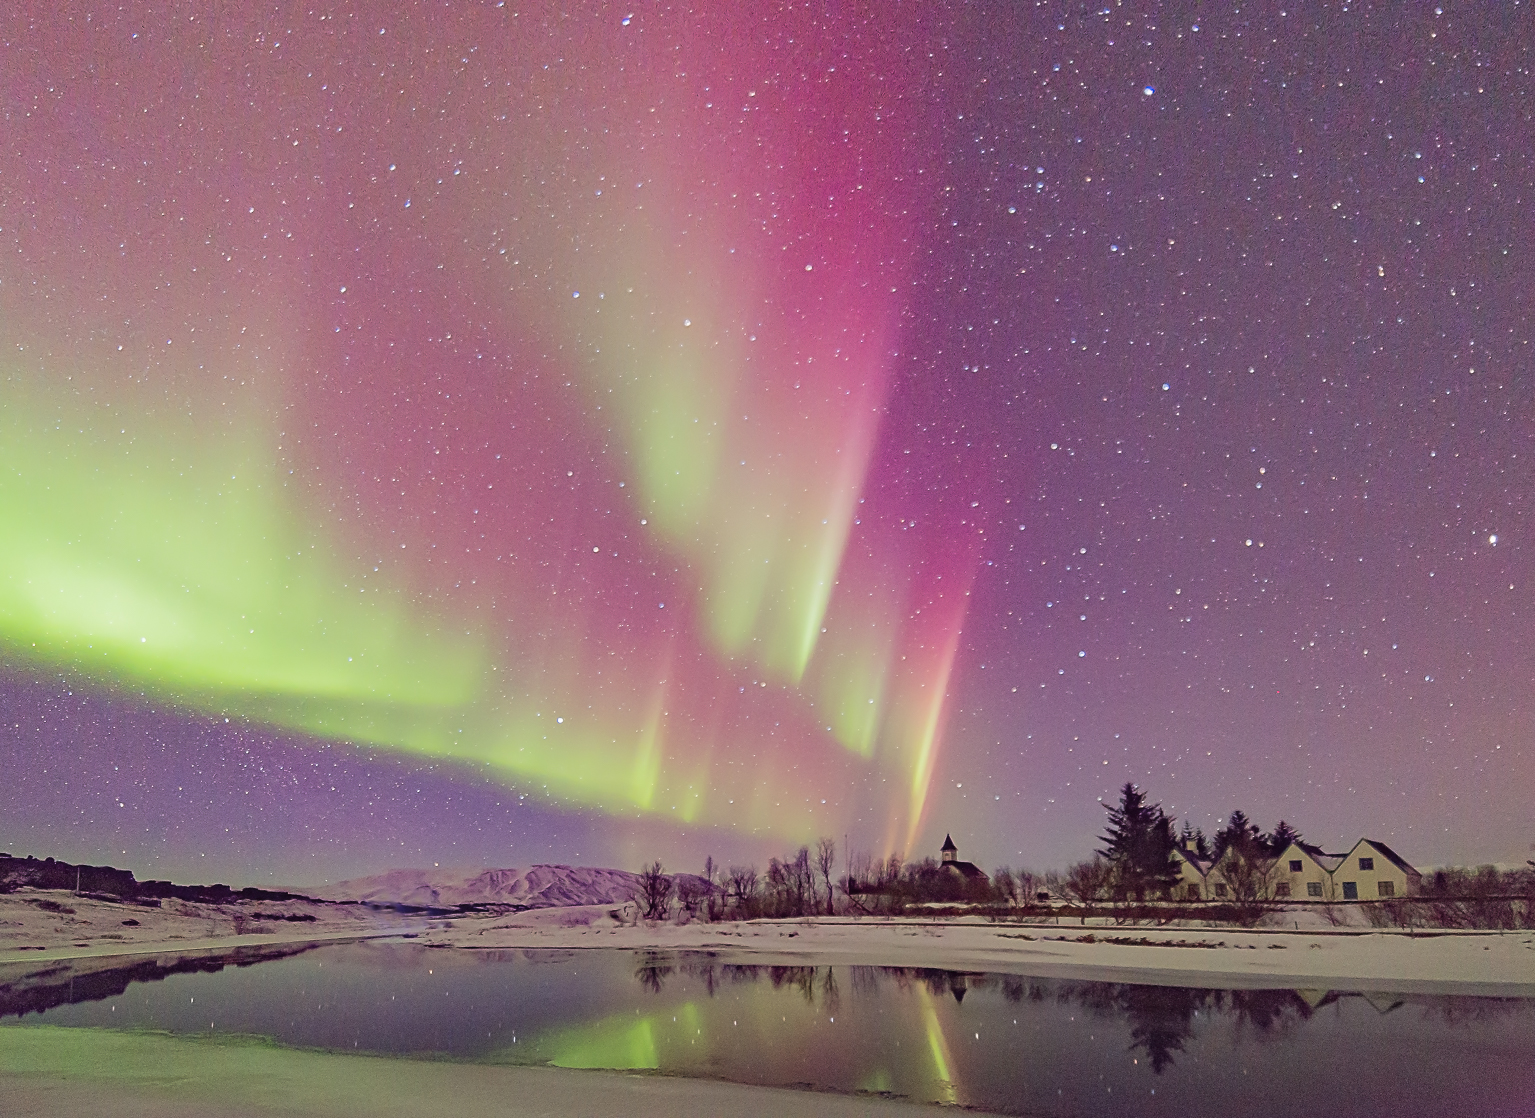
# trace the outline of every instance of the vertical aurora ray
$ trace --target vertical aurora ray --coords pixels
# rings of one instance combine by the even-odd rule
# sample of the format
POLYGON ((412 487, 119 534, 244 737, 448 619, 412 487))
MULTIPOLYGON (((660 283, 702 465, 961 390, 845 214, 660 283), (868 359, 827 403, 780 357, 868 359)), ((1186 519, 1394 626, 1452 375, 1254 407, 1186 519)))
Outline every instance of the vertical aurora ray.
MULTIPOLYGON (((754 77, 775 66, 771 51, 717 16, 690 27, 679 53, 652 54, 642 41, 607 28, 588 30, 588 47, 632 59, 581 91, 582 146, 534 144, 515 160, 525 190, 484 204, 470 199, 456 220, 485 230, 503 266, 484 278, 486 296, 519 323, 558 323, 570 368, 595 408, 614 412, 635 469, 639 501, 652 537, 699 572, 695 598, 710 641, 727 656, 745 656, 789 683, 799 682, 817 643, 872 448, 896 338, 894 293, 907 277, 900 196, 874 190, 889 140, 867 126, 875 84, 837 75, 836 54, 812 88, 800 91, 754 77), (856 134, 836 125, 860 121, 856 134), (658 73, 676 84, 657 88, 658 73)), ((540 119, 558 96, 554 77, 535 72, 530 85, 507 94, 506 117, 540 119)))
POLYGON ((973 562, 951 570, 952 579, 928 601, 926 610, 916 614, 891 715, 894 743, 900 752, 906 778, 907 801, 904 814, 892 806, 892 820, 904 817, 904 830, 891 829, 887 844, 892 849, 909 849, 922 823, 940 750, 947 701, 973 577, 973 562))
POLYGON ((952 1069, 953 1063, 948 1043, 935 1009, 933 995, 925 987, 918 987, 916 993, 920 1006, 924 1035, 932 1062, 935 1092, 939 1100, 946 1105, 956 1105, 959 1099, 952 1069))
POLYGON ((79 91, 21 129, 0 164, 8 188, 37 200, 31 228, 6 223, 0 318, 17 351, 6 358, 0 456, 0 635, 12 657, 142 686, 163 701, 458 762, 572 808, 726 825, 802 840, 840 830, 859 801, 847 790, 887 771, 905 791, 880 809, 908 837, 925 806, 963 610, 934 632, 922 609, 937 585, 860 519, 876 476, 918 206, 901 167, 903 139, 921 120, 888 91, 921 82, 920 63, 889 37, 823 43, 810 15, 786 14, 810 52, 794 81, 751 16, 729 11, 640 30, 550 6, 517 14, 468 12, 375 41, 345 27, 289 38, 290 57, 247 72, 233 64, 267 31, 253 19, 210 30, 167 22, 145 29, 127 59, 125 24, 103 24, 88 43, 66 20, 26 78, 79 91), (110 99, 82 76, 103 51, 161 100, 149 114, 110 99), (49 190, 54 166, 75 157, 94 169, 68 197, 49 190), (246 160, 233 166, 195 138, 214 126, 246 160), (420 73, 404 112, 391 68, 420 73), (476 44, 469 70, 438 65, 466 43, 476 44), (582 81, 544 65, 553 56, 582 67, 582 81), (88 159, 62 142, 106 146, 109 157, 88 159))

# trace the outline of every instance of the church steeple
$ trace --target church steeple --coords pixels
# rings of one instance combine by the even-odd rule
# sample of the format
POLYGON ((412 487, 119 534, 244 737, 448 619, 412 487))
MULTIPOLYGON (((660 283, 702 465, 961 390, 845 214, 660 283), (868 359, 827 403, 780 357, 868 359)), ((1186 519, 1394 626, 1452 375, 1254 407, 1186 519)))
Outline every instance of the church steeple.
POLYGON ((945 841, 941 849, 941 854, 942 862, 946 864, 955 862, 957 859, 957 848, 953 841, 951 836, 946 833, 945 841))

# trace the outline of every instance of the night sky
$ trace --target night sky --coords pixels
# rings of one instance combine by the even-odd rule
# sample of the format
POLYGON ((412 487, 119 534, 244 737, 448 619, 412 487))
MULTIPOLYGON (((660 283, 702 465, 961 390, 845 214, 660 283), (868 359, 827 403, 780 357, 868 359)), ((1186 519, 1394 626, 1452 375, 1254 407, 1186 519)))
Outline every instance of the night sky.
POLYGON ((310 883, 400 866, 765 859, 824 833, 873 853, 932 854, 949 831, 966 859, 1044 869, 1086 856, 1124 780, 1209 832, 1235 807, 1335 849, 1377 837, 1417 864, 1524 860, 1535 842, 1535 686, 1529 496, 1535 485, 1535 86, 1529 5, 1267 5, 1210 11, 972 4, 620 7, 508 3, 183 8, 175 15, 15 4, 0 20, 0 849, 117 864, 183 880, 310 883))

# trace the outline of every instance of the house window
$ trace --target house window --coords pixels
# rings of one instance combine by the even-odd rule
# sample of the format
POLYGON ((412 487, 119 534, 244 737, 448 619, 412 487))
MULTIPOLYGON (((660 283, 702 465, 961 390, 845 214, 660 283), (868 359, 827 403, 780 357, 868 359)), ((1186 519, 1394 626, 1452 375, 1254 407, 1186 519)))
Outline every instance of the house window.
POLYGON ((1342 883, 1343 897, 1346 900, 1358 900, 1358 895, 1357 882, 1346 881, 1342 883))
POLYGON ((1290 885, 1286 882, 1276 883, 1275 891, 1276 897, 1288 897, 1290 894, 1290 885))
POLYGON ((1319 898, 1323 896, 1323 886, 1321 882, 1317 881, 1307 882, 1307 896, 1319 898))
POLYGON ((1295 873, 1302 872, 1303 866, 1302 860, 1297 859, 1289 860, 1289 868, 1290 872, 1295 873))
POLYGON ((1201 891, 1198 884, 1189 884, 1186 888, 1186 899, 1193 900, 1201 899, 1201 891))
POLYGON ((1373 871, 1374 867, 1373 862, 1373 858, 1361 857, 1359 860, 1359 869, 1362 871, 1373 871))
POLYGON ((1227 886, 1221 882, 1214 885, 1214 892, 1217 897, 1227 897, 1227 886))
POLYGON ((1378 893, 1380 897, 1394 897, 1394 882, 1387 880, 1382 880, 1377 883, 1378 887, 1378 893))

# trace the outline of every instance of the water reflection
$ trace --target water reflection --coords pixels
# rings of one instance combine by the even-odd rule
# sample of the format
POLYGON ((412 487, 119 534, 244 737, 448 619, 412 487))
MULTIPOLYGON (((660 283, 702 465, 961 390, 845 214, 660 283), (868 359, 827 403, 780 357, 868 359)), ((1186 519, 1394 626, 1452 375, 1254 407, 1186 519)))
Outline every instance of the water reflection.
MULTIPOLYGON (((1071 1005, 1106 1019, 1118 1018, 1129 1024, 1129 1052, 1143 1054, 1155 1075, 1173 1066, 1202 1017, 1208 1023, 1224 1017, 1231 1028, 1277 1041, 1318 1011, 1345 998, 1358 998, 1382 1014, 1407 1005, 1406 996, 1390 993, 1313 990, 1216 990, 1179 987, 1031 979, 1027 977, 923 968, 854 966, 835 967, 735 964, 708 959, 683 962, 668 954, 644 955, 634 973, 642 990, 651 995, 664 995, 669 979, 686 979, 711 999, 727 986, 763 982, 776 991, 793 990, 832 1020, 841 1004, 838 970, 845 972, 852 991, 863 997, 878 994, 884 982, 916 997, 935 1054, 943 1048, 932 1007, 933 999, 948 996, 961 1006, 969 990, 997 991, 1007 1003, 1050 1001, 1059 1005, 1071 1005)), ((1485 1019, 1489 1011, 1529 1012, 1529 1003, 1519 1000, 1447 997, 1415 999, 1447 1020, 1485 1019), (1479 1008, 1469 1013, 1468 1002, 1479 1008)), ((947 1058, 934 1057, 946 1068, 947 1058)))
MULTIPOLYGON (((1469 1079, 1464 1062, 1449 1071, 1430 1071, 1448 1049, 1476 1052, 1482 1042, 1453 1032, 1472 1023, 1535 1058, 1535 1003, 1522 999, 1439 997, 1382 992, 1281 989, 1228 990, 1072 981, 921 968, 742 964, 711 957, 653 954, 640 958, 634 972, 642 1007, 528 1039, 515 1058, 566 1066, 640 1069, 842 1089, 1005 1110, 1021 1107, 1020 1090, 1047 1113, 1071 1094, 1063 1085, 1042 1093, 1035 1080, 1074 1082, 1080 1102, 1084 1077, 1100 1080, 1104 1106, 1118 1087, 1124 1100, 1140 1096, 1129 1112, 1155 1112, 1157 1084, 1175 1080, 1166 1098, 1194 1093, 1209 1104, 1213 1084, 1233 1080, 1307 1083, 1307 1098, 1335 1115, 1387 1113, 1417 1092, 1469 1079), (1317 1080, 1319 1068, 1336 1068, 1340 1059, 1359 1069, 1351 1079, 1317 1080), (1406 1010, 1400 1025, 1381 1030, 1371 1023, 1406 1010)), ((1506 1099, 1535 1095, 1530 1067, 1504 1063, 1498 1069, 1521 1083, 1506 1099)), ((1291 1113, 1272 1100, 1242 1113, 1291 1113)))
POLYGON ((999 1111, 1053 1114, 1326 1113, 1339 1116, 1439 1112, 1520 1115, 1535 1096, 1535 1001, 1316 989, 1225 990, 1078 981, 924 968, 763 964, 701 953, 431 951, 407 944, 324 947, 292 958, 213 973, 179 973, 159 967, 80 980, 60 971, 28 986, 0 973, 0 1016, 23 1013, 28 1023, 158 1030, 174 1034, 255 1033, 284 1045, 487 1062, 620 1069, 902 1097, 999 1111), (65 1006, 70 980, 86 999, 65 1006))

